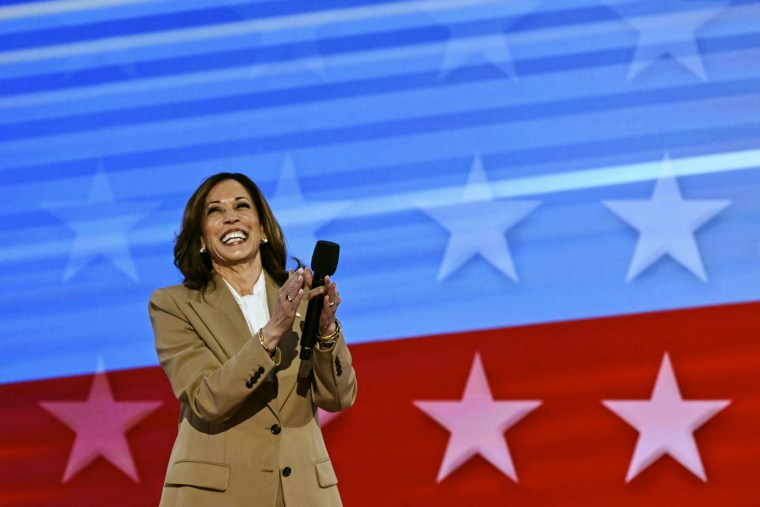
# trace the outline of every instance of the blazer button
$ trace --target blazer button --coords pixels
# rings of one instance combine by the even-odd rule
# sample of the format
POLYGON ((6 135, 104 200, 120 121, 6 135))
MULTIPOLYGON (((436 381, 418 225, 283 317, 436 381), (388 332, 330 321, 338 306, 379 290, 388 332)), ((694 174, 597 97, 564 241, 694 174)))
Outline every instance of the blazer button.
POLYGON ((248 382, 247 380, 245 384, 248 389, 251 389, 253 387, 253 383, 249 380, 248 382))
POLYGON ((291 475, 291 468, 286 466, 282 471, 282 475, 285 477, 287 477, 291 475))
POLYGON ((262 366, 260 366, 257 371, 258 374, 261 375, 265 372, 265 368, 262 366))
POLYGON ((274 435, 278 435, 281 431, 281 427, 277 424, 273 424, 270 429, 271 433, 274 435))

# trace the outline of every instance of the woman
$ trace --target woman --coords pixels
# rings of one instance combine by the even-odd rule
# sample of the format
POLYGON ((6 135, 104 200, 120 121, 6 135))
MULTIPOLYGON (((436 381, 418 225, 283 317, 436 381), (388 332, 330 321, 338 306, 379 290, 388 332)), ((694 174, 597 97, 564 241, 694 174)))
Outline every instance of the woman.
POLYGON ((158 356, 180 405, 178 435, 171 454, 160 506, 341 506, 336 479, 318 424, 317 407, 334 413, 354 404, 357 386, 349 352, 335 316, 341 300, 335 284, 325 277, 325 285, 307 294, 313 276, 308 268, 285 271, 286 254, 283 234, 260 190, 247 176, 222 172, 205 180, 189 199, 174 250, 175 263, 185 277, 184 284, 155 290, 149 305, 158 356), (299 360, 300 332, 309 297, 324 297, 318 340, 310 361, 299 360))

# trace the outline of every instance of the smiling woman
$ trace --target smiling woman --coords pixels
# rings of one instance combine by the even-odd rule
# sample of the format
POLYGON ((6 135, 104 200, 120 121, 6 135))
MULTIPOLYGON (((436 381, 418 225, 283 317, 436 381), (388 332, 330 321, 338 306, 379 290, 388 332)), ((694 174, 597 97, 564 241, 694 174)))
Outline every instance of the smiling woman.
POLYGON ((289 276, 285 268, 286 260, 285 240, 280 227, 258 186, 245 175, 233 173, 219 173, 206 179, 193 194, 190 198, 185 209, 182 227, 177 237, 174 250, 175 264, 185 276, 184 285, 191 288, 204 289, 212 281, 213 262, 220 263, 223 259, 214 259, 206 249, 207 235, 217 222, 223 228, 226 212, 228 220, 234 211, 242 212, 246 210, 254 214, 260 228, 257 232, 262 240, 266 240, 267 248, 259 249, 259 244, 251 244, 250 248, 258 250, 261 267, 279 284, 284 283, 289 276), (236 198, 247 202, 248 208, 236 198), (225 203, 230 209, 225 211, 225 203))
POLYGON ((207 253, 216 271, 224 277, 242 295, 250 294, 253 284, 246 277, 258 277, 262 268, 259 246, 268 241, 263 227, 259 221, 258 214, 252 204, 252 199, 245 187, 236 180, 228 179, 220 182, 213 187, 206 197, 205 210, 203 221, 201 243, 201 252, 207 253))
POLYGON ((356 396, 356 377, 336 313, 341 301, 336 285, 325 276, 325 286, 308 292, 314 275, 298 262, 295 270, 286 270, 285 238, 264 197, 254 182, 242 174, 220 173, 205 180, 188 201, 175 247, 175 264, 186 277, 182 285, 155 290, 149 303, 158 356, 180 404, 179 434, 172 451, 160 505, 166 506, 224 505, 315 506, 341 506, 335 475, 320 430, 317 407, 333 413, 352 406, 356 396), (299 359, 300 334, 309 298, 325 298, 319 321, 319 343, 311 360, 299 359))

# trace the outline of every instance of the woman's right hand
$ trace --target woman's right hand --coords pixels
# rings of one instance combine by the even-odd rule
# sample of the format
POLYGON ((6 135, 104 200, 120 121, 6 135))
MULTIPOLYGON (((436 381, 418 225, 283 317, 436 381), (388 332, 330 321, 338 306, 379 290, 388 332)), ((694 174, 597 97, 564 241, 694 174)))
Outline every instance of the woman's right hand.
POLYGON ((278 345, 280 340, 287 332, 291 330, 296 316, 296 311, 300 303, 304 296, 303 285, 304 282, 303 267, 295 271, 290 269, 288 278, 278 291, 276 307, 271 312, 271 316, 269 322, 263 327, 263 340, 265 345, 268 350, 274 350, 278 345))

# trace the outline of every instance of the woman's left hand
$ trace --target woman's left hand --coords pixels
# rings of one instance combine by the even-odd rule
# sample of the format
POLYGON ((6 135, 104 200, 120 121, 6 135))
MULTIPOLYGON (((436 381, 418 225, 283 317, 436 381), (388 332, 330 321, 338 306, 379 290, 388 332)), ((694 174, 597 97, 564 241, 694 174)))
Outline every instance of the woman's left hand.
MULTIPOLYGON (((339 291, 337 290, 335 282, 331 282, 330 277, 325 275, 324 286, 312 289, 307 295, 307 299, 310 300, 316 297, 323 297, 323 308, 320 315, 319 328, 319 334, 325 336, 333 333, 336 329, 336 313, 341 300, 339 291)), ((304 280, 306 284, 310 286, 313 280, 313 276, 308 267, 304 272, 304 280)))

